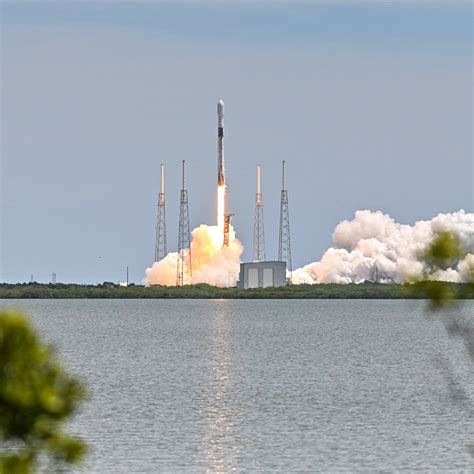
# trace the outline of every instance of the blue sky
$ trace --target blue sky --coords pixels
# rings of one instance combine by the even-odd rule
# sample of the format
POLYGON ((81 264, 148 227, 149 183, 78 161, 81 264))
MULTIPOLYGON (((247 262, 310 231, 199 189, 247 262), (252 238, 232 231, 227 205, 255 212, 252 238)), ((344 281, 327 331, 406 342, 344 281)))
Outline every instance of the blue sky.
POLYGON ((2 189, 2 281, 24 281, 34 274, 37 280, 48 281, 55 270, 60 281, 92 282, 123 279, 125 266, 129 264, 133 281, 140 281, 153 256, 155 207, 160 162, 167 164, 168 246, 174 251, 177 238, 180 161, 188 161, 191 224, 213 223, 216 149, 216 102, 220 96, 226 101, 226 158, 230 208, 235 214, 235 227, 246 249, 244 259, 251 259, 256 163, 262 163, 267 251, 269 259, 277 254, 280 160, 287 160, 294 267, 317 260, 331 242, 333 226, 359 209, 381 209, 405 224, 432 217, 438 213, 473 208, 472 129, 472 5, 467 2, 345 2, 232 4, 228 6, 191 3, 34 2, 2 2, 2 116, 1 123, 2 189))
POLYGON ((375 46, 373 41, 405 45, 417 42, 417 47, 424 43, 429 46, 434 42, 438 44, 451 43, 467 46, 471 36, 471 7, 469 2, 369 2, 343 2, 337 0, 324 2, 288 3, 230 3, 222 5, 193 2, 188 3, 118 2, 3 2, 3 18, 5 26, 29 25, 50 27, 60 25, 74 26, 123 27, 148 33, 155 32, 186 41, 213 41, 247 43, 259 42, 275 44, 280 43, 318 40, 344 43, 348 41, 375 46))

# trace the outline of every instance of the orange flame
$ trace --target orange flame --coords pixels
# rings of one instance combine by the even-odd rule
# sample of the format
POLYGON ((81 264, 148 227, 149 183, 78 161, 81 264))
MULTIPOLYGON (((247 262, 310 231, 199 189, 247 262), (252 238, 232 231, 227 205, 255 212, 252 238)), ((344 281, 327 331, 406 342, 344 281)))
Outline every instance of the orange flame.
MULTIPOLYGON (((236 237, 234 228, 230 224, 229 231, 229 246, 223 246, 226 208, 226 185, 217 187, 217 225, 209 226, 202 224, 192 231, 191 253, 192 265, 192 277, 190 281, 194 284, 203 283, 223 287, 235 285, 239 273, 240 259, 243 249, 242 245, 236 237)), ((157 284, 171 286, 176 285, 177 265, 178 256, 176 252, 172 252, 159 262, 155 262, 151 267, 146 269, 145 285, 157 284)))
MULTIPOLYGON (((209 226, 202 224, 192 231, 191 255, 192 259, 192 277, 191 281, 193 284, 204 283, 221 287, 231 286, 235 284, 239 273, 240 261, 240 256, 243 250, 242 245, 236 237, 234 228, 230 226, 229 233, 230 241, 228 247, 222 247, 223 231, 217 226, 209 226)), ((145 285, 157 284, 171 286, 176 285, 177 265, 178 256, 176 252, 172 252, 159 262, 155 262, 151 267, 146 269, 145 285)))
POLYGON ((223 239, 224 227, 226 208, 226 185, 222 185, 217 187, 217 226, 219 230, 219 237, 220 241, 218 242, 219 246, 223 244, 223 239))

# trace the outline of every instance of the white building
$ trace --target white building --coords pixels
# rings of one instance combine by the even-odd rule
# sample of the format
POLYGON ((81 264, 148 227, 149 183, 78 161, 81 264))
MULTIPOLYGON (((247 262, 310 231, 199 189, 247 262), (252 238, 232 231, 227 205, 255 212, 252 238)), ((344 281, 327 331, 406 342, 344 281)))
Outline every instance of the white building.
POLYGON ((287 284, 286 277, 286 262, 276 261, 266 261, 262 262, 249 262, 240 264, 240 273, 239 277, 238 288, 259 288, 283 286, 287 284))

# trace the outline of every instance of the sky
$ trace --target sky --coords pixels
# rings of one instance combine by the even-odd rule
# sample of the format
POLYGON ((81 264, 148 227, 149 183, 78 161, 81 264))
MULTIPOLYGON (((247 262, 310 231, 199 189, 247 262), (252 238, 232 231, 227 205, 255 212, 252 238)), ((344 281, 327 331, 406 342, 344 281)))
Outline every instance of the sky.
POLYGON ((228 204, 238 236, 245 248, 243 260, 251 260, 256 186, 256 165, 261 162, 267 259, 277 259, 281 161, 287 161, 293 268, 318 260, 331 243, 332 230, 342 219, 351 219, 357 209, 381 210, 406 225, 459 209, 473 211, 472 3, 468 2, 367 1, 230 3, 70 1, 56 2, 1 1, 1 250, 0 281, 50 281, 54 271, 59 282, 91 283, 124 280, 127 264, 132 282, 141 283, 154 255, 154 234, 160 163, 166 163, 168 250, 176 250, 177 241, 181 160, 186 160, 191 226, 215 223, 217 125, 216 104, 219 97, 225 100, 225 150, 228 204))

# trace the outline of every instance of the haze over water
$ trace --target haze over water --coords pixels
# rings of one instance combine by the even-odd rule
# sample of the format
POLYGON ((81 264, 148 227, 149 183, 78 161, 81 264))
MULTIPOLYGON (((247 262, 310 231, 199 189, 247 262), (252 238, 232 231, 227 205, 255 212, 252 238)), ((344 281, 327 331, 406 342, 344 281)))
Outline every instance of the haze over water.
MULTIPOLYGON (((474 440, 472 367, 460 342, 449 338, 441 324, 426 317, 424 301, 288 301, 116 300, 18 301, 1 302, 26 309, 45 338, 56 346, 70 369, 88 383, 91 398, 70 429, 86 437, 92 448, 84 471, 96 473, 123 472, 266 470, 447 469, 466 469, 473 466, 472 452, 474 440)), ((461 311, 472 314, 474 302, 468 301, 461 311)))

